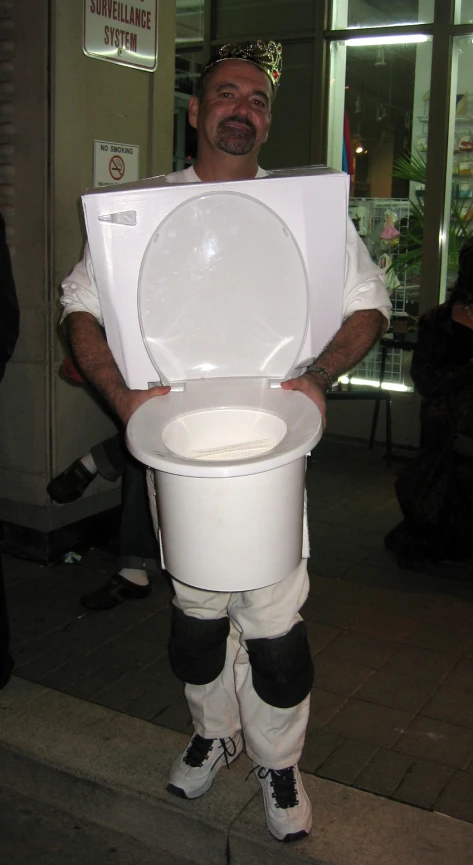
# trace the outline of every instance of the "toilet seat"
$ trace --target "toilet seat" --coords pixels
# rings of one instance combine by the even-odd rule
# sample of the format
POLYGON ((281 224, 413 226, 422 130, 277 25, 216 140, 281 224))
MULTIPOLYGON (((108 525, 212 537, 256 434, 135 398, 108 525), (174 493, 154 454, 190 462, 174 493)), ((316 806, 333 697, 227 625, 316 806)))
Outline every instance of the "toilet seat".
POLYGON ((131 417, 127 427, 127 445, 133 456, 150 467, 167 473, 191 477, 230 478, 270 471, 306 455, 320 439, 323 433, 322 415, 315 404, 303 393, 270 386, 268 380, 263 378, 235 378, 189 381, 185 390, 153 398, 140 406, 131 417), (192 448, 196 450, 196 438, 200 433, 199 415, 206 415, 204 448, 200 450, 212 451, 212 444, 217 442, 222 450, 233 444, 240 446, 274 437, 276 442, 264 451, 258 450, 245 456, 231 454, 226 458, 218 454, 203 459, 190 455, 188 445, 192 438, 192 448), (229 429, 231 435, 241 438, 239 442, 228 441, 229 429), (227 412, 233 412, 229 424, 225 424, 227 412))

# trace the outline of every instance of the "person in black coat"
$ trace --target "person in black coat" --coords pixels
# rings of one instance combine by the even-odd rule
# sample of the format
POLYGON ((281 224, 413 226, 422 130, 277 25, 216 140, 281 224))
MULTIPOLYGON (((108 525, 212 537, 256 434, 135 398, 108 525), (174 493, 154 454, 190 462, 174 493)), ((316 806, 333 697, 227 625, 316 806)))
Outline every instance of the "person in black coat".
POLYGON ((446 559, 464 560, 473 558, 473 538, 471 529, 473 520, 473 236, 469 236, 460 250, 458 278, 448 301, 424 314, 419 320, 418 339, 413 355, 411 374, 416 390, 422 398, 420 419, 422 431, 421 443, 416 458, 399 476, 395 485, 398 501, 405 519, 385 537, 385 545, 394 552, 401 567, 414 567, 416 563, 440 561, 446 559))
MULTIPOLYGON (((6 239, 5 224, 4 217, 0 214, 0 354, 0 381, 4 378, 6 364, 12 356, 18 338, 20 315, 9 251, 6 239)), ((8 616, 1 560, 0 555, 0 689, 4 687, 9 681, 13 667, 13 662, 9 649, 10 637, 8 616)))

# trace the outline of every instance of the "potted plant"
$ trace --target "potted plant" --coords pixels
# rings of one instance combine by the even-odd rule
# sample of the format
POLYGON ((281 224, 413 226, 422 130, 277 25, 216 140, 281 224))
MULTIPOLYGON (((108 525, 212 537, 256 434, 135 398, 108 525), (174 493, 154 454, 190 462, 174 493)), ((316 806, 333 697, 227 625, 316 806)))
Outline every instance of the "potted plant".
MULTIPOLYGON (((426 180, 426 161, 424 155, 417 153, 408 153, 394 160, 393 171, 393 176, 419 185, 421 188, 416 191, 416 201, 411 200, 411 205, 408 225, 402 230, 399 245, 399 251, 393 261, 392 267, 400 280, 409 272, 410 281, 420 274, 422 255, 422 246, 424 223, 424 191, 426 180)), ((456 276, 458 265, 458 252, 463 242, 473 229, 473 200, 469 198, 462 199, 457 197, 452 193, 450 209, 450 218, 448 232, 448 271, 456 276)))

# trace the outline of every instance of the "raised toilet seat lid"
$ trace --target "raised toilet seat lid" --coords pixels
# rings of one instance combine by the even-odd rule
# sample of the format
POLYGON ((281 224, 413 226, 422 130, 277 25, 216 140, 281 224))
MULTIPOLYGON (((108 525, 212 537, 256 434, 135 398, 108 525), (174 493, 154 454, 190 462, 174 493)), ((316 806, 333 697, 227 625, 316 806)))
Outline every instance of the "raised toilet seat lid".
POLYGON ((150 239, 141 263, 138 290, 139 319, 144 342, 151 360, 163 383, 176 383, 198 379, 255 376, 281 380, 293 370, 301 354, 309 323, 309 287, 303 257, 295 239, 283 220, 269 207, 246 194, 220 191, 197 195, 178 206, 161 221, 150 239))

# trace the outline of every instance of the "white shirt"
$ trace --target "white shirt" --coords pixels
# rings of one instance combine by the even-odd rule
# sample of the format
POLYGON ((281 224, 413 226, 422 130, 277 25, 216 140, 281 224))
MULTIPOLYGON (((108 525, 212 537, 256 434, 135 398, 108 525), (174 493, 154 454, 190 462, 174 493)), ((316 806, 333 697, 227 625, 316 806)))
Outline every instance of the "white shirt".
MULTIPOLYGON (((373 263, 366 247, 359 237, 352 221, 347 217, 346 264, 343 309, 343 319, 347 318, 358 310, 377 309, 389 320, 391 305, 384 283, 383 271, 373 263)), ((71 312, 90 312, 103 327, 103 318, 88 244, 86 244, 83 258, 62 283, 61 303, 63 307, 62 321, 71 312)), ((187 182, 201 182, 192 166, 184 170, 167 175, 166 180, 171 184, 187 182)), ((258 167, 257 178, 267 176, 268 172, 258 167)))

